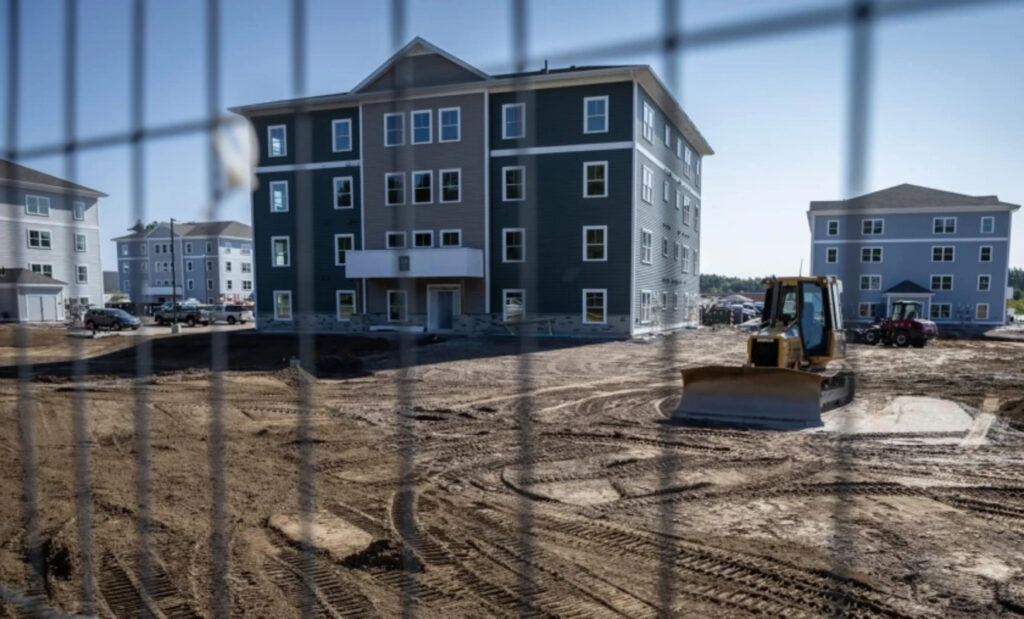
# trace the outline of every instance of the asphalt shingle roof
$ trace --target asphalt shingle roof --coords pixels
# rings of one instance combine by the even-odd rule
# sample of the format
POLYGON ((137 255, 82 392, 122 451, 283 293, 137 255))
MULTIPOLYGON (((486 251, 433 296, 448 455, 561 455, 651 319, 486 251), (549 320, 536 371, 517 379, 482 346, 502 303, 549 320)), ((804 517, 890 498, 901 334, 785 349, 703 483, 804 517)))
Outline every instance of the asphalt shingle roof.
POLYGON ((101 197, 106 197, 106 194, 94 189, 80 185, 4 159, 0 159, 0 185, 5 181, 12 182, 21 182, 45 185, 92 194, 101 197))
POLYGON ((62 286, 67 284, 65 282, 37 273, 25 268, 8 268, 0 267, 0 283, 5 284, 48 284, 56 286, 62 286))
MULTIPOLYGON (((252 238, 252 226, 235 221, 195 222, 179 222, 175 221, 175 237, 198 237, 227 236, 241 238, 252 238)), ((139 240, 146 238, 158 230, 169 227, 167 222, 160 222, 154 228, 116 237, 112 241, 139 240)), ((165 238, 164 235, 157 238, 165 238)))
POLYGON ((909 280, 903 280, 903 281, 895 285, 884 292, 884 294, 919 294, 926 293, 930 294, 932 291, 909 280))
POLYGON ((810 211, 844 209, 917 208, 940 207, 1003 206, 1015 209, 1020 206, 1002 202, 995 196, 972 196, 904 183, 896 186, 844 200, 830 201, 811 201, 810 211))

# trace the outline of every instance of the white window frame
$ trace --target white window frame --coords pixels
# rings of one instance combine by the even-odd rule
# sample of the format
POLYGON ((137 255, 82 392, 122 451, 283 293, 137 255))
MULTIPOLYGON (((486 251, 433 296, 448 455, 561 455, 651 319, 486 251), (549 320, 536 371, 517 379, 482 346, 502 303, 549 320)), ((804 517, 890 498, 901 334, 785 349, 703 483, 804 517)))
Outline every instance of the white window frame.
POLYGON ((439 247, 462 247, 462 229, 440 229, 439 232, 439 247), (454 244, 445 244, 444 239, 445 234, 450 234, 454 233, 458 235, 458 243, 453 245, 454 244))
POLYGON ((982 216, 980 223, 980 234, 993 234, 995 231, 995 216, 982 216), (986 223, 989 224, 988 228, 990 229, 986 230, 986 223))
POLYGON ((607 314, 608 299, 607 289, 587 288, 582 289, 582 309, 581 316, 582 324, 607 324, 608 315, 607 314), (588 308, 587 301, 587 294, 600 293, 602 296, 602 319, 599 321, 588 320, 587 313, 588 308))
POLYGON ((948 320, 952 319, 952 304, 947 302, 945 303, 930 303, 929 319, 934 320, 948 320), (946 316, 941 316, 943 307, 946 311, 945 312, 946 316))
POLYGON ((655 122, 655 113, 653 107, 648 102, 644 101, 642 109, 642 135, 644 139, 653 144, 653 137, 655 122))
POLYGON ((461 168, 448 168, 438 170, 439 187, 438 202, 441 203, 457 203, 461 202, 461 183, 462 177, 461 172, 461 168), (445 199, 444 192, 445 194, 444 174, 456 173, 458 177, 458 182, 456 186, 457 195, 456 199, 452 200, 445 199))
POLYGON ((989 303, 977 303, 976 302, 974 320, 989 320, 990 313, 989 310, 989 303), (980 316, 980 310, 983 306, 985 309, 985 316, 980 316))
POLYGON ((426 110, 414 110, 410 112, 410 143, 414 145, 425 144, 429 144, 433 142, 433 112, 428 109, 426 110), (427 122, 427 127, 428 135, 426 141, 420 141, 416 139, 416 127, 415 120, 417 116, 422 117, 426 116, 427 122))
POLYGON ((692 201, 689 196, 684 194, 683 202, 682 219, 682 223, 687 226, 692 226, 692 201))
POLYGON ((415 205, 422 204, 432 204, 434 200, 433 183, 433 170, 417 170, 410 173, 411 181, 410 185, 411 191, 411 203, 415 205), (425 201, 417 200, 417 178, 425 175, 429 180, 429 187, 430 197, 425 201))
POLYGON ((982 292, 990 292, 991 290, 992 279, 990 274, 978 274, 978 280, 977 291, 982 292), (982 278, 986 278, 987 287, 983 288, 982 286, 982 278))
POLYGON ((434 248, 434 234, 433 230, 426 230, 423 229, 419 230, 412 230, 412 242, 411 247, 415 249, 416 248, 434 248), (429 236, 430 241, 428 245, 416 245, 416 237, 421 234, 425 234, 429 236))
POLYGON ((587 225, 582 227, 582 262, 607 262, 608 256, 608 225, 587 225), (600 230, 602 234, 601 247, 601 258, 588 258, 588 232, 592 230, 600 230))
POLYGON ((584 97, 583 102, 583 134, 607 133, 609 129, 609 97, 606 95, 600 96, 584 97), (600 115, 589 116, 588 104, 592 101, 602 101, 604 105, 604 113, 600 115), (598 129, 590 130, 588 121, 592 118, 599 118, 600 116, 603 120, 603 129, 598 129))
POLYGON ((461 107, 438 108, 438 142, 441 143, 461 142, 461 107), (443 134, 444 127, 443 120, 443 113, 454 111, 456 114, 456 137, 453 139, 444 139, 443 134))
POLYGON ((385 247, 388 249, 407 249, 407 236, 405 231, 390 230, 385 232, 385 247), (402 238, 401 245, 391 245, 390 240, 391 235, 398 235, 402 238))
POLYGON ((678 262, 680 260, 682 244, 678 241, 675 241, 673 251, 673 259, 678 262))
POLYGON ((650 230, 642 228, 641 231, 641 263, 649 265, 653 263, 653 232, 650 230))
POLYGON ((386 304, 387 322, 407 322, 408 318, 408 298, 407 291, 396 289, 388 289, 386 292, 386 304), (399 319, 393 319, 391 314, 392 302, 392 295, 399 295, 401 299, 400 309, 401 308, 399 319))
POLYGON ((508 298, 510 293, 516 293, 522 298, 520 320, 524 319, 526 315, 526 293, 525 289, 502 289, 502 318, 503 322, 508 322, 509 318, 508 313, 508 298))
POLYGON ((31 272, 53 278, 53 263, 29 263, 29 268, 31 272), (48 269, 50 273, 45 273, 46 269, 48 269))
POLYGON ((186 289, 190 291, 194 290, 195 288, 195 283, 194 279, 189 279, 187 280, 186 289))
POLYGON ((502 184, 503 190, 502 194, 504 202, 525 201, 526 197, 526 187, 525 166, 504 166, 502 169, 502 184), (509 185, 507 175, 508 171, 519 170, 521 174, 521 190, 520 197, 516 198, 510 198, 508 193, 509 185))
POLYGON ((31 194, 26 194, 25 199, 25 211, 27 215, 30 215, 42 217, 49 217, 49 213, 51 205, 50 198, 46 196, 42 196, 31 194), (33 210, 29 203, 34 201, 36 204, 33 210))
POLYGON ((74 221, 84 221, 85 217, 85 201, 73 201, 72 206, 72 213, 74 221))
POLYGON ((642 165, 642 177, 641 200, 649 204, 653 204, 653 170, 645 165, 642 165))
POLYGON ((274 290, 273 293, 272 300, 274 320, 290 322, 294 320, 294 314, 292 292, 291 290, 274 290), (288 303, 288 313, 287 317, 283 317, 278 313, 279 308, 278 297, 281 295, 287 295, 288 303))
POLYGON ((866 263, 879 264, 883 262, 884 258, 884 249, 880 246, 867 246, 865 247, 861 247, 861 263, 866 263), (865 252, 870 252, 870 256, 872 259, 876 250, 878 255, 878 260, 871 259, 865 260, 865 252))
MULTIPOLYGON (((271 236, 271 263, 272 268, 287 268, 291 266, 290 257, 290 236, 286 235, 279 236, 271 236), (284 240, 286 243, 285 264, 281 265, 276 264, 276 258, 277 254, 276 249, 277 241, 284 240)), ((207 269, 209 272, 211 266, 211 262, 207 260, 207 269)))
POLYGON ((934 246, 931 246, 931 263, 951 263, 955 262, 955 246, 945 245, 938 245, 934 246), (940 254, 940 259, 936 261, 936 250, 939 250, 940 254), (946 250, 949 250, 950 260, 945 259, 946 250))
POLYGON ((385 205, 389 206, 404 205, 406 202, 406 193, 405 172, 389 172, 385 174, 384 182, 385 188, 384 194, 385 200, 385 205), (390 199, 390 194, 388 180, 394 177, 401 178, 401 200, 397 202, 392 202, 390 199))
POLYGON ((339 322, 351 322, 351 316, 356 314, 357 304, 356 291, 349 289, 335 290, 336 312, 336 320, 339 322), (351 303, 352 311, 348 317, 342 317, 340 298, 342 294, 350 294, 352 299, 352 305, 351 303))
POLYGON ((187 260, 185 264, 186 272, 193 272, 194 270, 194 265, 192 260, 187 260))
POLYGON ((185 245, 185 254, 191 254, 193 253, 192 249, 193 249, 192 243, 190 242, 186 242, 185 245))
POLYGON ((583 198, 603 198, 608 196, 608 161, 590 161, 583 163, 583 198), (603 193, 589 193, 588 170, 593 167, 602 169, 602 179, 603 193))
MULTIPOLYGON (((681 273, 690 273, 690 247, 683 245, 682 250, 681 273)), ((696 253, 696 250, 694 250, 694 257, 696 253)))
POLYGON ((688 145, 684 144, 683 169, 684 174, 687 178, 692 176, 692 152, 688 145))
POLYGON ((288 153, 287 140, 287 124, 276 124, 267 126, 267 158, 286 157, 288 153), (272 135, 274 130, 279 128, 282 129, 283 133, 282 138, 282 149, 280 154, 273 154, 272 147, 273 140, 272 135))
POLYGON ((405 144, 404 124, 405 113, 398 112, 396 113, 385 113, 383 116, 383 121, 382 125, 383 131, 383 142, 385 147, 392 147, 401 146, 405 144), (400 124, 399 131, 399 141, 395 143, 388 143, 388 124, 389 118, 397 118, 400 124))
POLYGON ((669 180, 663 180, 663 202, 668 203, 670 199, 671 190, 671 186, 669 180))
POLYGON ((88 246, 87 235, 84 233, 74 233, 74 251, 79 253, 83 253, 88 251, 88 246), (82 241, 81 248, 79 246, 79 241, 82 241))
POLYGON ((53 245, 52 233, 50 230, 38 229, 30 229, 32 228, 26 230, 26 238, 27 246, 31 249, 38 249, 53 250, 53 245), (34 247, 31 243, 31 238, 33 232, 37 233, 39 244, 34 247), (44 234, 46 241, 46 245, 43 244, 44 234))
POLYGON ((667 121, 664 126, 663 137, 663 141, 666 147, 670 149, 672 148, 671 144, 672 136, 672 132, 671 127, 667 121))
POLYGON ((825 263, 830 264, 834 264, 838 262, 838 247, 826 247, 825 256, 825 263), (831 254, 832 259, 829 258, 831 254))
POLYGON ((989 263, 993 262, 993 256, 994 250, 993 246, 989 245, 983 245, 979 246, 979 250, 978 259, 979 263, 989 263), (989 258, 986 260, 983 258, 984 250, 988 249, 989 258))
POLYGON ((858 318, 874 318, 877 313, 878 303, 876 302, 861 302, 858 306, 858 318), (865 312, 865 308, 867 308, 867 312, 865 312))
POLYGON ((344 238, 350 239, 351 248, 343 251, 350 252, 355 250, 354 234, 348 233, 334 234, 334 266, 346 266, 348 260, 342 261, 339 260, 339 241, 344 238))
POLYGON ((933 217, 932 233, 942 235, 955 234, 957 229, 957 217, 933 217), (943 231, 939 232, 936 231, 936 223, 943 220, 943 231), (947 221, 952 221, 953 225, 952 230, 948 231, 945 230, 947 221))
POLYGON ((525 262, 526 252, 526 232, 525 228, 502 228, 502 263, 520 263, 525 262), (521 259, 508 259, 508 233, 519 232, 521 235, 521 259))
POLYGON ((884 218, 865 218, 861 220, 861 236, 879 236, 884 234, 884 218), (870 231, 865 231, 865 224, 869 223, 871 224, 870 231), (878 232, 874 232, 875 224, 876 222, 880 224, 878 232))
POLYGON ((640 324, 651 324, 652 320, 653 298, 653 291, 649 290, 640 290, 640 305, 639 320, 640 324))
POLYGON ((79 284, 87 284, 89 281, 88 265, 82 264, 77 264, 75 273, 76 275, 76 282, 79 284), (83 275, 83 269, 84 271, 84 278, 83 275))
POLYGON ((929 279, 930 287, 929 285, 929 290, 933 292, 953 292, 955 280, 953 274, 930 274, 929 279), (940 279, 940 287, 934 288, 935 278, 948 278, 949 278, 949 288, 945 288, 941 286, 942 280, 940 279))
POLYGON ((520 139, 525 137, 527 123, 525 105, 524 101, 517 103, 502 104, 501 120, 502 124, 502 139, 506 140, 513 139, 520 139), (521 134, 517 135, 510 135, 508 132, 508 122, 507 111, 513 108, 521 108, 522 112, 522 121, 521 134))
POLYGON ((881 274, 861 274, 859 281, 859 290, 864 291, 877 291, 881 290, 882 278, 881 274), (871 286, 872 278, 877 278, 877 286, 871 286), (864 286, 865 282, 865 278, 868 278, 868 287, 864 286))
POLYGON ((675 206, 676 210, 681 210, 682 205, 684 197, 681 189, 677 188, 675 192, 675 206))
POLYGON ((826 220, 826 236, 838 236, 840 229, 840 220, 836 219, 826 220), (831 230, 831 226, 834 222, 835 226, 835 231, 834 234, 831 230))
POLYGON ((354 139, 352 131, 352 119, 347 118, 345 119, 334 119, 331 124, 332 136, 332 152, 351 152, 353 149, 353 143, 354 139), (337 127, 340 123, 348 126, 348 148, 339 148, 337 142, 337 127))
MULTIPOLYGON (((271 213, 284 213, 290 211, 289 188, 289 182, 286 180, 275 180, 269 182, 268 186, 269 190, 269 208, 271 213), (281 210, 275 210, 274 205, 275 186, 283 186, 283 204, 284 208, 281 210)), ((211 251, 208 243, 207 248, 207 254, 211 251)))
POLYGON ((339 176, 332 179, 332 187, 333 191, 332 196, 332 201, 334 210, 346 210, 355 208, 354 193, 354 178, 351 176, 339 176), (350 206, 338 206, 338 185, 340 181, 342 182, 347 181, 349 185, 350 206))
POLYGON ((662 256, 667 258, 669 255, 669 241, 667 237, 663 236, 662 241, 662 256))

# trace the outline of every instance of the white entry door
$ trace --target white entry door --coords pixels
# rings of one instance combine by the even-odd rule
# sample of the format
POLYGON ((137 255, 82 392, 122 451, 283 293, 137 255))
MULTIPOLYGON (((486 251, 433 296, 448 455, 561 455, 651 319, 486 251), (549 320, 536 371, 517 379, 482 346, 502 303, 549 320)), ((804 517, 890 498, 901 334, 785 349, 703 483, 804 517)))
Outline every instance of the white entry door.
POLYGON ((460 286, 428 286, 428 330, 432 332, 449 332, 454 329, 455 319, 461 312, 460 286))

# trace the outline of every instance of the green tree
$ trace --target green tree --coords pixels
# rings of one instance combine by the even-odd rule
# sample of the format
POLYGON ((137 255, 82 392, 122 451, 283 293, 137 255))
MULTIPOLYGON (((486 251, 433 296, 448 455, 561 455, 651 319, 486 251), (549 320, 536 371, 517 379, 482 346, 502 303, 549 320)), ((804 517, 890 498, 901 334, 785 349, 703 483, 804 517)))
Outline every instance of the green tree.
POLYGON ((743 278, 712 274, 701 274, 700 279, 700 289, 702 293, 731 293, 754 292, 762 291, 764 288, 762 281, 763 277, 743 278))

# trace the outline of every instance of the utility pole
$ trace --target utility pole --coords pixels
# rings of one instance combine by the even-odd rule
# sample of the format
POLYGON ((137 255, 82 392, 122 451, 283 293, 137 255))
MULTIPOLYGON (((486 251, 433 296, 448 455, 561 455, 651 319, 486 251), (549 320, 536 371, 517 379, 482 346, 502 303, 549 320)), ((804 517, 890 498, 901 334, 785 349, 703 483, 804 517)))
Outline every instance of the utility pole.
POLYGON ((174 227, 175 219, 170 217, 170 242, 172 274, 172 310, 173 314, 172 331, 173 333, 178 325, 178 321, 176 295, 176 263, 175 254, 174 227))

